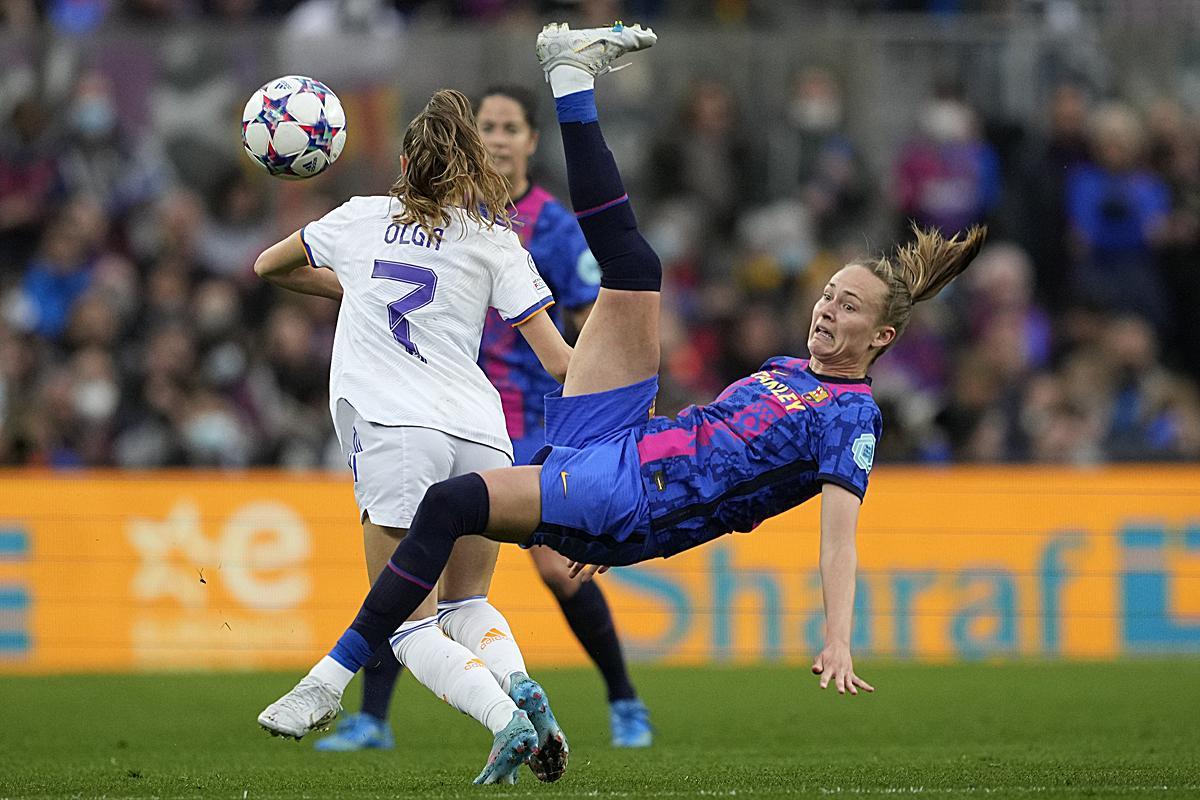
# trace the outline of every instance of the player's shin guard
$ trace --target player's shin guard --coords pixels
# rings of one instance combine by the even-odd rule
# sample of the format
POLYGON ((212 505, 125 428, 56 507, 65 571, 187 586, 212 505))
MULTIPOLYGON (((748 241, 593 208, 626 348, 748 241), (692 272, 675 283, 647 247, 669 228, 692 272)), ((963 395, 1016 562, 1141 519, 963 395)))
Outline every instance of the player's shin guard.
POLYGON ((464 535, 483 533, 488 525, 489 501, 486 484, 478 474, 472 473, 435 484, 427 492, 404 539, 400 542, 388 564, 374 583, 350 628, 344 633, 328 657, 354 674, 367 663, 375 650, 417 609, 433 588, 445 567, 457 539, 464 535))
POLYGON ((438 625, 447 636, 469 649, 483 661, 506 693, 510 690, 512 676, 516 673, 527 673, 525 662, 506 619, 485 597, 474 597, 461 600, 438 603, 438 625))
POLYGON ((390 640, 396 656, 422 684, 453 707, 477 720, 495 734, 507 725, 517 707, 496 682, 484 663, 468 649, 446 637, 437 626, 435 617, 405 623, 390 640))
POLYGON ((614 158, 603 137, 596 112, 593 90, 586 90, 555 99, 564 150, 571 201, 590 249, 601 267, 601 286, 612 289, 639 291, 660 291, 662 273, 660 260, 640 233, 614 158))

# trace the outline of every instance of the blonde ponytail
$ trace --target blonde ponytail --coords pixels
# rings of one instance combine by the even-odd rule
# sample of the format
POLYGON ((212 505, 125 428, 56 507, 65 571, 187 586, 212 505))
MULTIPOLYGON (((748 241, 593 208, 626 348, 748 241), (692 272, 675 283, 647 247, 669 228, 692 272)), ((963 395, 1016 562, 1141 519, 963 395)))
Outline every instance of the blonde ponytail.
MULTIPOLYGON (((987 235, 987 226, 974 226, 947 239, 936 229, 925 230, 913 223, 914 241, 898 248, 893 258, 882 257, 875 261, 857 262, 855 265, 867 268, 886 285, 887 291, 880 325, 895 327, 896 334, 892 342, 905 330, 910 320, 913 304, 935 297, 944 287, 965 270, 982 248, 987 235)), ((876 352, 876 358, 889 348, 890 344, 876 352)))
POLYGON ((909 289, 913 303, 930 299, 938 294, 947 284, 964 271, 981 249, 986 238, 987 230, 985 226, 972 226, 964 234, 960 232, 947 241, 938 230, 923 230, 913 224, 915 240, 898 248, 896 257, 902 278, 909 289))

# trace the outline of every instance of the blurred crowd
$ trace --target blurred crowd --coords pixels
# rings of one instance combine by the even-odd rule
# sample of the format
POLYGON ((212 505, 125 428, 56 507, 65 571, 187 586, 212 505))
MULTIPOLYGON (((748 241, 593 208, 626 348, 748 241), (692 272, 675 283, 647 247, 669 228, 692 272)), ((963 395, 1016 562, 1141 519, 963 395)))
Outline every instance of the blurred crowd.
MULTIPOLYGON (((849 259, 875 254, 908 236, 910 221, 951 232, 979 222, 991 226, 990 242, 973 267, 940 298, 920 306, 906 335, 873 369, 875 393, 885 415, 880 460, 925 463, 1173 461, 1200 459, 1200 334, 1189 320, 1200 299, 1200 138, 1194 115, 1172 97, 1138 108, 1067 82, 1057 87, 1042 119, 990 121, 952 83, 936 86, 920 107, 917 127, 886 165, 873 164, 847 129, 843 90, 833 72, 813 65, 795 71, 789 101, 772 119, 745 119, 727 85, 708 78, 692 84, 674 116, 663 112, 639 159, 621 162, 644 228, 666 265, 662 412, 709 399, 773 354, 803 354, 812 304, 828 276, 849 259)), ((84 69, 57 106, 31 90, 8 104, 0 139, 0 464, 124 467, 281 465, 292 469, 340 465, 327 410, 327 376, 337 304, 273 290, 253 275, 256 254, 343 200, 314 181, 297 189, 259 174, 228 136, 154 110, 166 88, 150 99, 151 128, 134 136, 120 124, 112 74, 84 69)), ((188 103, 212 102, 214 115, 235 116, 241 101, 198 86, 188 103)), ((50 3, 78 11, 89 3, 50 3)))

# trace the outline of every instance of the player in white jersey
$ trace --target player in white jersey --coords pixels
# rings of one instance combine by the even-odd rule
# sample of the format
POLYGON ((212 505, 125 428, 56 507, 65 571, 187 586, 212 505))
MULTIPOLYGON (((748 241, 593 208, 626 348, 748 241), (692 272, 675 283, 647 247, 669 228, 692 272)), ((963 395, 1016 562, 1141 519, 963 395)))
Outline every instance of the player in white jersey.
MULTIPOLYGON (((428 486, 451 477, 513 463, 499 396, 476 363, 487 309, 494 308, 522 333, 548 371, 562 381, 571 352, 545 310, 554 300, 509 224, 507 183, 495 170, 477 132, 469 101, 455 90, 441 90, 409 126, 403 141, 402 174, 387 196, 356 197, 265 251, 254 265, 257 274, 280 287, 341 300, 330 372, 330 406, 337 434, 353 474, 370 580, 388 567, 388 557, 404 535, 428 486)), ((538 753, 528 761, 540 780, 556 780, 565 769, 568 747, 540 686, 529 677, 507 621, 486 599, 499 546, 481 537, 467 537, 454 552, 448 570, 418 610, 389 639, 394 656, 439 697, 480 721, 495 734, 492 752, 476 783, 512 783, 531 750, 538 753)), ((295 710, 278 703, 261 714, 259 723, 278 735, 302 736, 295 710)), ((312 691, 327 691, 326 685, 316 680, 312 691)), ((329 658, 329 670, 344 669, 329 658)))

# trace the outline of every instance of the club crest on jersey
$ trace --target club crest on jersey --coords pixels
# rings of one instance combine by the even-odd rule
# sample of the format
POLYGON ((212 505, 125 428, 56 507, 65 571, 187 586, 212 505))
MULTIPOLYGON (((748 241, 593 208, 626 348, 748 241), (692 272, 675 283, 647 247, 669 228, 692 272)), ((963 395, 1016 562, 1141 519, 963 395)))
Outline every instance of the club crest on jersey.
POLYGON ((863 433, 852 444, 851 449, 854 461, 858 467, 869 473, 873 464, 873 459, 876 442, 875 436, 871 433, 863 433))
POLYGON ((827 402, 830 398, 830 394, 825 386, 821 385, 814 390, 800 395, 810 406, 817 406, 827 402))

